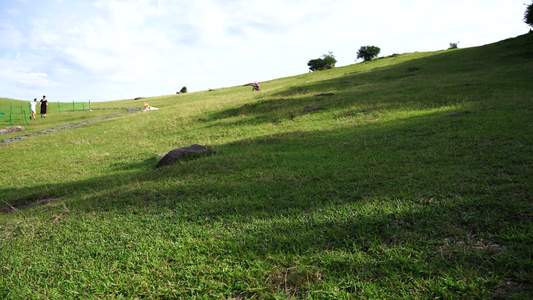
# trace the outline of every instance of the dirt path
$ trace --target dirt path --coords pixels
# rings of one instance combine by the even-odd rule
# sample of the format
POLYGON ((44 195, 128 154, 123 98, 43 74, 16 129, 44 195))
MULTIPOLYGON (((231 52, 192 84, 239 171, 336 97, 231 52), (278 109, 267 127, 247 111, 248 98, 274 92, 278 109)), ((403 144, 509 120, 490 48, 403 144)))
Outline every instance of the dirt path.
MULTIPOLYGON (((28 139, 34 136, 38 136, 50 133, 57 132, 61 130, 64 130, 76 128, 86 124, 108 119, 111 119, 120 116, 124 115, 125 113, 119 113, 121 114, 116 114, 99 118, 87 120, 82 121, 59 126, 52 128, 26 134, 25 135, 17 136, 11 138, 0 140, 0 146, 1 146, 15 142, 28 139)), ((142 111, 142 108, 121 108, 127 110, 126 113, 130 113, 142 111)))

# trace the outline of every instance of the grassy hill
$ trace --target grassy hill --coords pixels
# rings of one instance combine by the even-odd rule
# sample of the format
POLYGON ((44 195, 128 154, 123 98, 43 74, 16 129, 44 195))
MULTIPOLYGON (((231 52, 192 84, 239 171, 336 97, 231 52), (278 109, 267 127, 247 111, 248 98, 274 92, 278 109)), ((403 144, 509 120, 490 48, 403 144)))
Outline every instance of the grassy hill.
MULTIPOLYGON (((311 298, 315 299, 393 298, 528 298, 533 296, 533 182, 533 88, 533 38, 530 34, 480 47, 398 55, 373 61, 261 83, 261 93, 242 86, 200 92, 143 99, 93 103, 93 111, 56 112, 27 126, 23 134, 122 111, 127 107, 142 107, 144 101, 161 110, 132 113, 0 146, 0 250, 0 298, 311 298), (198 157, 155 170, 159 153, 194 144, 210 145, 218 153, 198 157)), ((14 100, 0 99, 0 104, 14 100)))

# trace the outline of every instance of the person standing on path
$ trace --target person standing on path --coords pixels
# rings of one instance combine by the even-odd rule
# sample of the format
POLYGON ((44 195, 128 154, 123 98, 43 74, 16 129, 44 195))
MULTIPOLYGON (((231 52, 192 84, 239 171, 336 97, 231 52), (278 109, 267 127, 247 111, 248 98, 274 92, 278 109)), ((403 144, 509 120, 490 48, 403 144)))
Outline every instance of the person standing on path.
POLYGON ((36 113, 37 97, 36 99, 35 97, 33 102, 30 101, 30 108, 32 113, 32 117, 31 115, 30 117, 30 121, 33 116, 34 121, 35 119, 36 121, 36 113))
POLYGON ((40 100, 40 110, 41 118, 46 118, 47 110, 48 106, 48 102, 45 95, 43 95, 43 99, 40 100))

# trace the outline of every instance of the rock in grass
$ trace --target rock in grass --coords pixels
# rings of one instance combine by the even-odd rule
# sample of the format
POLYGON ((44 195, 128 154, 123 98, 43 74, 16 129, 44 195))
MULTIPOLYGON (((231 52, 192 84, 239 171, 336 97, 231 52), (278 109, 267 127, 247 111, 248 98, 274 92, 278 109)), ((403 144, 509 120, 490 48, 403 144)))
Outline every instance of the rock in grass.
POLYGON ((308 108, 304 110, 304 113, 308 113, 320 110, 324 110, 326 109, 321 107, 315 106, 308 108))
POLYGON ((189 157, 204 154, 213 154, 217 152, 213 149, 202 145, 195 144, 190 146, 186 147, 179 148, 172 150, 165 155, 158 163, 155 168, 158 168, 164 166, 171 165, 177 163, 181 160, 189 157))
POLYGON ((13 133, 21 131, 25 129, 23 126, 14 126, 10 127, 6 127, 2 129, 0 129, 0 134, 6 134, 13 133))

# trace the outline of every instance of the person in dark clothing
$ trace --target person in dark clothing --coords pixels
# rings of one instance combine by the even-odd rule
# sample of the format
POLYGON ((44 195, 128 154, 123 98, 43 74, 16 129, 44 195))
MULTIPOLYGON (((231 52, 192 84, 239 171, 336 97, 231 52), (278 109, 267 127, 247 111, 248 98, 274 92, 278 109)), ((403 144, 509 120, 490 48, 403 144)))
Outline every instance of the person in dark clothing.
POLYGON ((48 106, 48 102, 46 98, 47 97, 43 95, 43 99, 40 100, 40 110, 41 118, 46 118, 47 110, 48 106))

